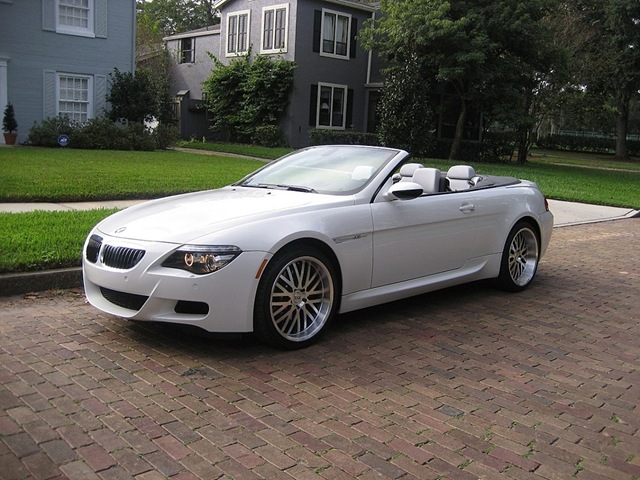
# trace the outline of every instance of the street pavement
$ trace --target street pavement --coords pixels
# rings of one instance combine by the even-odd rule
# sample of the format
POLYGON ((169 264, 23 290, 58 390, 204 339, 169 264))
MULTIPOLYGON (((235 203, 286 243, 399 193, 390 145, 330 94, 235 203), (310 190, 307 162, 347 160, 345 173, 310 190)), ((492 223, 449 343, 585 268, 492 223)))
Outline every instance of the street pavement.
POLYGON ((640 479, 640 248, 640 218, 558 227, 531 287, 517 295, 498 291, 483 281, 339 316, 319 343, 301 351, 274 351, 251 338, 218 336, 176 326, 130 322, 101 313, 86 303, 79 288, 0 298, 0 479, 25 479, 295 479, 593 479, 640 479))

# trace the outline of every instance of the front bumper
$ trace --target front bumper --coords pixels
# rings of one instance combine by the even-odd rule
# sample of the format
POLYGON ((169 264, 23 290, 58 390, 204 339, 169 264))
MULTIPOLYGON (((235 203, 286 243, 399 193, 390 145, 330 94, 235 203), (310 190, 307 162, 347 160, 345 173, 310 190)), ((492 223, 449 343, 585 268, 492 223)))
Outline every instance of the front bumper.
POLYGON ((182 270, 162 267, 162 262, 180 245, 155 242, 141 242, 100 235, 103 239, 99 254, 89 261, 86 254, 87 244, 83 250, 83 272, 85 292, 90 303, 101 311, 132 320, 155 321, 194 325, 211 332, 251 332, 253 328, 253 306, 258 283, 257 273, 261 264, 268 255, 264 252, 244 252, 221 270, 207 275, 196 275, 182 270), (103 251, 106 245, 118 248, 144 251, 144 255, 134 267, 114 268, 103 264, 103 251))

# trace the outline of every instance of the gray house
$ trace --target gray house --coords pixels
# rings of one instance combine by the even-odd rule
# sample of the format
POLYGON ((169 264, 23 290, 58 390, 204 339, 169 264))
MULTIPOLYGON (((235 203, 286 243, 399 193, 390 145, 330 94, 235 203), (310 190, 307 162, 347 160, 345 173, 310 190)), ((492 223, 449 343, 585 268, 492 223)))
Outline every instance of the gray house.
POLYGON ((25 140, 32 123, 62 114, 80 122, 102 115, 105 111, 108 75, 115 68, 127 72, 134 70, 135 54, 135 2, 130 0, 38 0, 0 0, 0 106, 3 110, 8 101, 14 105, 19 126, 19 141, 25 140))
POLYGON ((213 64, 209 53, 225 64, 246 53, 280 56, 296 63, 294 90, 284 118, 280 125, 290 145, 294 147, 309 145, 309 130, 313 128, 341 130, 351 129, 364 132, 373 128, 375 107, 381 82, 379 69, 370 53, 363 49, 357 37, 359 29, 378 9, 370 3, 351 0, 221 0, 216 5, 220 13, 220 25, 165 38, 173 64, 171 73, 174 93, 179 103, 181 133, 184 138, 191 136, 198 138, 207 135, 206 113, 197 107, 202 100, 202 82, 210 75, 213 64))

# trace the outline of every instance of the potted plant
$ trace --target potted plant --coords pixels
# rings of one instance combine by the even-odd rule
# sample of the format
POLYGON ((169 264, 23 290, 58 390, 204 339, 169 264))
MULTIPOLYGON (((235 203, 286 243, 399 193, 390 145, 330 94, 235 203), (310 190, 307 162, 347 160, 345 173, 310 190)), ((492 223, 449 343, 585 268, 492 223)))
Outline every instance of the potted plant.
POLYGON ((5 108, 4 113, 2 125, 3 125, 4 138, 7 145, 15 145, 17 138, 17 133, 16 131, 18 127, 17 121, 16 121, 14 108, 12 104, 8 103, 5 108))

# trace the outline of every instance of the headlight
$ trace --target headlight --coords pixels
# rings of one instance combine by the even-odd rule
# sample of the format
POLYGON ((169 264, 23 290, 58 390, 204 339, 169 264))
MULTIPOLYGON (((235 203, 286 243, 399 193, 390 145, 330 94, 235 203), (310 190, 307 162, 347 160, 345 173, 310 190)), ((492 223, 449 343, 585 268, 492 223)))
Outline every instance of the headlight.
POLYGON ((201 275, 216 272, 228 264, 240 254, 242 250, 235 246, 211 246, 185 245, 179 248, 164 261, 162 266, 169 268, 173 268, 185 270, 195 274, 201 275))

